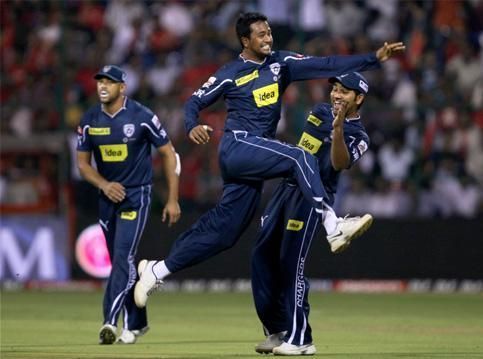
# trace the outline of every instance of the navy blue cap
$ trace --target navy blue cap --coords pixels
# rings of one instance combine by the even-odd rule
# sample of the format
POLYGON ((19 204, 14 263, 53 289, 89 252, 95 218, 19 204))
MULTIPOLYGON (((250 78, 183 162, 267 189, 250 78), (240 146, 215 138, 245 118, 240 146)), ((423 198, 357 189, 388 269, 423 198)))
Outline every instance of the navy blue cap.
POLYGON ((369 86, 367 81, 359 72, 353 72, 349 73, 343 74, 339 76, 329 78, 329 83, 339 82, 345 87, 349 89, 357 91, 364 94, 368 94, 369 86))
POLYGON ((124 83, 126 80, 127 75, 126 74, 121 68, 115 65, 105 65, 94 77, 96 80, 102 78, 108 78, 116 82, 120 82, 124 83))

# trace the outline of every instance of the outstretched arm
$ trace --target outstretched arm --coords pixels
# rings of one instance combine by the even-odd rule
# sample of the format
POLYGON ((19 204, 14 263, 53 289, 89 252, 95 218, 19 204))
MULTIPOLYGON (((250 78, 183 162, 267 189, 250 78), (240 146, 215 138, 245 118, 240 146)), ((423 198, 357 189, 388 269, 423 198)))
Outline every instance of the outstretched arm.
POLYGON ((337 76, 348 72, 373 70, 380 68, 382 62, 386 61, 395 54, 406 50, 402 42, 386 43, 375 52, 366 54, 348 55, 342 56, 338 55, 323 57, 316 57, 299 55, 285 52, 280 52, 285 56, 284 60, 288 66, 290 77, 290 81, 296 81, 320 78, 329 78, 333 76, 337 76))

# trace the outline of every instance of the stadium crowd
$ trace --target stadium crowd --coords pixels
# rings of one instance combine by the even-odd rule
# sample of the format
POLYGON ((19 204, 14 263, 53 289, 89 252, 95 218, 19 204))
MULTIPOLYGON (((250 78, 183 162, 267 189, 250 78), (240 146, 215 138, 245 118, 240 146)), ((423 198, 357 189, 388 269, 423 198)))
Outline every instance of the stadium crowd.
MULTIPOLYGON (((336 210, 342 214, 372 213, 376 217, 457 217, 473 218, 483 215, 483 1, 320 0, 183 1, 91 0, 42 1, 10 0, 1 3, 1 84, 0 93, 2 134, 23 141, 38 133, 57 133, 66 137, 73 135, 83 112, 98 100, 92 75, 105 63, 119 64, 127 73, 128 95, 152 108, 164 122, 182 158, 181 196, 185 205, 215 202, 221 187, 216 151, 225 115, 224 105, 212 106, 203 113, 203 121, 215 128, 215 140, 204 146, 194 146, 187 141, 183 126, 183 105, 185 100, 221 66, 241 51, 232 24, 241 11, 259 11, 267 15, 274 33, 275 49, 292 49, 310 55, 365 53, 378 48, 384 41, 401 40, 406 44, 406 54, 384 63, 382 70, 364 73, 371 85, 370 93, 363 107, 362 118, 372 141, 370 150, 356 166, 344 175, 336 210)), ((286 93, 282 119, 277 138, 295 143, 312 104, 328 100, 329 85, 325 79, 290 86, 286 93)), ((21 170, 32 172, 32 162, 21 158, 1 165, 0 202, 15 201, 15 182, 21 170)), ((73 171, 71 181, 79 179, 73 171)))

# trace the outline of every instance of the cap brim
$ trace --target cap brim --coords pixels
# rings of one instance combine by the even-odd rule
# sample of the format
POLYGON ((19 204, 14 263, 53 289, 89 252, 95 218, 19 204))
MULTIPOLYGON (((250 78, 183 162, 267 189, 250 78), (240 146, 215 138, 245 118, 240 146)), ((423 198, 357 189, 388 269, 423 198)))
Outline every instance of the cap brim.
POLYGON ((94 78, 95 79, 97 80, 103 78, 107 78, 115 82, 119 82, 121 83, 125 81, 123 81, 118 79, 108 74, 104 73, 99 73, 95 75, 94 78))

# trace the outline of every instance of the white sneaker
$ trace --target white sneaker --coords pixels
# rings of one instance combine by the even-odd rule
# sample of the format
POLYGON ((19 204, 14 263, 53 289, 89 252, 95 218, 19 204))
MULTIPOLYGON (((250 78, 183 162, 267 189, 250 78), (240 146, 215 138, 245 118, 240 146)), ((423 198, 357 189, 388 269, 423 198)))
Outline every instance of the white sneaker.
POLYGON ((148 325, 145 327, 139 330, 133 330, 123 329, 121 334, 116 341, 116 343, 121 344, 132 344, 136 343, 138 337, 143 336, 149 329, 148 325))
POLYGON ((273 354, 276 355, 286 356, 305 355, 314 355, 316 352, 316 348, 313 344, 299 345, 289 344, 285 342, 284 342, 279 346, 273 348, 273 354))
POLYGON ((140 278, 137 282, 135 286, 134 293, 134 297, 135 303, 137 307, 141 308, 145 307, 148 297, 151 293, 159 288, 163 283, 163 281, 157 278, 153 271, 153 265, 157 263, 157 261, 149 261, 145 259, 139 262, 138 269, 138 273, 140 278))
POLYGON ((265 340, 260 343, 255 347, 255 351, 262 354, 267 354, 272 353, 273 348, 279 346, 283 343, 283 339, 287 332, 283 331, 284 332, 275 333, 267 336, 265 340))
POLYGON ((364 216, 360 217, 350 217, 340 218, 337 222, 336 228, 333 234, 326 236, 331 248, 332 253, 339 253, 345 250, 349 245, 352 240, 360 236, 369 229, 373 221, 373 217, 369 214, 365 214, 364 216))
POLYGON ((116 340, 116 334, 117 330, 116 326, 115 326, 108 324, 104 324, 101 328, 99 332, 99 344, 113 344, 116 340))

